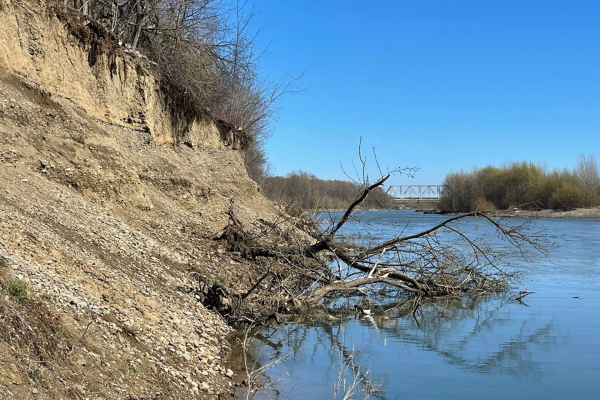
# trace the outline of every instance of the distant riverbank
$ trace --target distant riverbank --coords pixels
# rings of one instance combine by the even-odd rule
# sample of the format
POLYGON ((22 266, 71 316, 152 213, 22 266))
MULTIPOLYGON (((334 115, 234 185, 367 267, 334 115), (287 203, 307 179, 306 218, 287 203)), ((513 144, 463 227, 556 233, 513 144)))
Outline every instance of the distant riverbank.
POLYGON ((572 210, 566 211, 543 209, 545 210, 518 210, 509 212, 501 211, 492 214, 496 216, 527 217, 536 218, 600 218, 600 207, 595 207, 593 208, 579 208, 572 210))
MULTIPOLYGON (((513 217, 536 218, 600 218, 600 207, 593 208, 582 208, 566 211, 545 209, 541 210, 526 210, 500 211, 490 212, 491 215, 499 217, 513 217)), ((414 209, 415 212, 423 212, 429 214, 450 214, 454 215, 459 213, 452 212, 448 213, 432 210, 428 210, 414 209)), ((318 210, 317 213, 340 212, 346 209, 331 209, 329 210, 318 210)), ((390 209, 361 209, 361 211, 375 211, 388 210, 390 209)))
MULTIPOLYGON (((596 207, 592 208, 579 208, 567 211, 546 209, 540 210, 517 210, 509 211, 503 210, 499 211, 489 212, 490 215, 498 217, 511 217, 534 218, 600 218, 600 207, 596 207)), ((442 212, 438 210, 427 210, 415 209, 416 212, 422 212, 428 214, 444 214, 453 215, 460 214, 457 212, 442 212)))

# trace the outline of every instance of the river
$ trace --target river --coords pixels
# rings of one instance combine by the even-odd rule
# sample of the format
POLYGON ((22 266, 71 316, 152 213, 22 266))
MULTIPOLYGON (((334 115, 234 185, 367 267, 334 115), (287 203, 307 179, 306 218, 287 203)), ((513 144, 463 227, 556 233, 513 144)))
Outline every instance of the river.
MULTIPOLYGON (((516 251, 495 239, 487 239, 510 252, 508 256, 524 274, 510 292, 479 298, 451 299, 425 304, 415 313, 395 312, 369 317, 350 316, 340 319, 330 318, 292 324, 266 329, 253 341, 247 354, 249 369, 277 362, 264 373, 265 387, 256 393, 255 399, 342 399, 345 393, 352 393, 349 398, 364 398, 366 392, 378 390, 370 396, 377 399, 541 399, 600 398, 600 219, 569 219, 544 218, 531 221, 533 231, 541 230, 557 245, 548 256, 528 251, 526 261, 516 251), (534 292, 520 302, 510 299, 520 289, 534 292)), ((344 233, 360 240, 384 240, 394 235, 419 231, 443 220, 444 216, 423 214, 404 210, 361 211, 345 228, 344 233)), ((490 233, 482 220, 472 218, 462 222, 461 230, 475 236, 490 233)), ((322 220, 339 218, 339 213, 328 216, 320 216, 322 220)))

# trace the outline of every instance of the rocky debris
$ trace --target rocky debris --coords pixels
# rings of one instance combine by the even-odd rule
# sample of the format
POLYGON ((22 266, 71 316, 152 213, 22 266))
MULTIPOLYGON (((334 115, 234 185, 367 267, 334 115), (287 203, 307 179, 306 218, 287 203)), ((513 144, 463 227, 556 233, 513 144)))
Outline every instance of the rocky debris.
POLYGON ((216 311, 205 309, 197 289, 201 278, 210 283, 226 281, 231 291, 240 292, 250 287, 253 265, 227 250, 222 243, 214 241, 228 224, 231 207, 247 231, 261 235, 272 228, 263 222, 284 220, 246 173, 239 137, 221 138, 229 132, 211 121, 196 121, 185 129, 182 146, 175 146, 178 133, 160 95, 160 84, 141 54, 122 47, 116 54, 98 56, 91 68, 88 49, 79 42, 65 24, 45 11, 46 2, 6 2, 0 9, 0 256, 5 261, 0 269, 0 319, 6 318, 0 331, 0 398, 73 399, 101 398, 120 399, 215 399, 230 391, 233 372, 222 365, 230 329, 216 311), (27 287, 27 298, 23 302, 10 295, 7 286, 13 280, 27 287))
MULTIPOLYGON (((98 394, 110 398, 215 398, 228 391, 233 372, 223 367, 223 359, 230 330, 219 315, 203 306, 198 295, 187 289, 197 287, 197 273, 215 281, 224 279, 241 289, 248 284, 247 272, 252 266, 246 262, 235 261, 213 238, 221 233, 228 222, 228 213, 232 198, 237 216, 250 228, 263 229, 257 218, 276 219, 277 211, 258 192, 256 184, 246 176, 240 153, 221 147, 199 149, 160 147, 146 141, 146 133, 110 124, 88 117, 68 101, 55 96, 49 113, 48 99, 40 100, 25 87, 0 79, 0 227, 0 255, 7 260, 6 278, 22 280, 33 298, 44 303, 71 339, 72 349, 52 362, 66 366, 45 366, 39 369, 43 380, 36 384, 25 369, 0 374, 0 398, 25 398, 37 390, 36 398, 93 398, 98 394)), ((0 340, 0 366, 11 365, 22 358, 0 340)))

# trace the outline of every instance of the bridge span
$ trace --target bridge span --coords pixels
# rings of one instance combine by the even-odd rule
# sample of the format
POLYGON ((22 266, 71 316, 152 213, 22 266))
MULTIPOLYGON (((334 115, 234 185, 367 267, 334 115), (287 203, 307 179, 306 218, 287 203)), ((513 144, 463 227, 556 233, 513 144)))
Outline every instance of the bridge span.
POLYGON ((385 192, 397 200, 439 200, 442 196, 444 185, 422 185, 390 185, 385 192))

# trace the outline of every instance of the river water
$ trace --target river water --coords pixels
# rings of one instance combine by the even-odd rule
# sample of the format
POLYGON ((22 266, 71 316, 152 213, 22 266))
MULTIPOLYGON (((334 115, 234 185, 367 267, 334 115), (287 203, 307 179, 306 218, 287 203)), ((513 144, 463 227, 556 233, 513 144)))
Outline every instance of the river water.
MULTIPOLYGON (((600 219, 548 219, 532 220, 532 231, 542 231, 558 245, 548 257, 531 251, 524 261, 514 249, 501 243, 497 237, 490 235, 486 240, 511 252, 509 256, 525 273, 510 292, 476 299, 470 298, 446 300, 424 305, 415 313, 395 312, 369 317, 350 316, 342 319, 327 318, 266 329, 254 340, 247 354, 250 369, 285 360, 267 369, 264 377, 265 387, 256 394, 256 399, 343 399, 345 392, 351 398, 364 398, 367 391, 378 388, 371 398, 386 399, 547 399, 600 399, 600 219), (510 299, 519 290, 533 291, 520 303, 510 299)), ((345 227, 344 233, 360 240, 384 240, 400 233, 416 232, 440 222, 445 216, 423 214, 404 210, 363 211, 345 227)), ((468 234, 481 237, 491 233, 482 220, 473 218, 462 222, 461 229, 468 234)), ((338 213, 330 216, 320 216, 323 220, 340 218, 338 213)))

